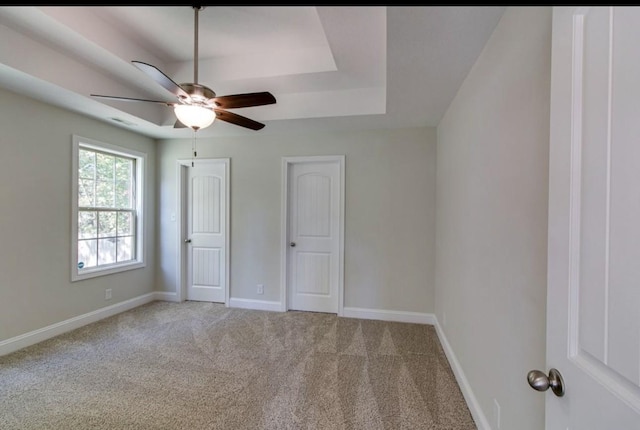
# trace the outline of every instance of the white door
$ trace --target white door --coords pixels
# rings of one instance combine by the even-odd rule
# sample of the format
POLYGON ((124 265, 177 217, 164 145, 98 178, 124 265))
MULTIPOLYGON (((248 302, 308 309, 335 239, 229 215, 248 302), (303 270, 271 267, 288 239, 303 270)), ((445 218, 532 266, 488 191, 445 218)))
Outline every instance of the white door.
POLYGON ((187 300, 215 302, 224 303, 226 295, 227 245, 227 162, 223 160, 196 161, 194 167, 189 167, 188 189, 187 232, 187 300))
POLYGON ((640 430, 640 8, 608 7, 575 8, 554 6, 552 56, 549 202, 547 338, 547 372, 556 368, 563 377, 566 392, 563 397, 555 396, 551 390, 546 391, 546 430, 640 430))
POLYGON ((341 217, 341 163, 337 161, 302 161, 288 164, 288 230, 287 275, 288 309, 332 313, 338 313, 338 300, 341 271, 340 267, 341 251, 340 247, 341 217))

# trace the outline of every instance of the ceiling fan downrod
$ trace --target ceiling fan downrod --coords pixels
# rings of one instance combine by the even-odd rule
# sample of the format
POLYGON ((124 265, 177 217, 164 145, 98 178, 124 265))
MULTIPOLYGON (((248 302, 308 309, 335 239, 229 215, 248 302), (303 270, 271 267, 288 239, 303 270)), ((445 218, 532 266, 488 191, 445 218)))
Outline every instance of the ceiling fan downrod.
POLYGON ((203 9, 203 6, 193 6, 194 12, 194 70, 194 84, 198 84, 198 15, 199 11, 203 9))

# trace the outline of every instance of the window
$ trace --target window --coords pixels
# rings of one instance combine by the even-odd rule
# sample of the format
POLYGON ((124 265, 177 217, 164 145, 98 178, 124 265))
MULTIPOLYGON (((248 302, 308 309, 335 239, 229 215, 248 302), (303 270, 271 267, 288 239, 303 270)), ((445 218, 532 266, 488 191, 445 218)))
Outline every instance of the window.
POLYGON ((73 136, 73 182, 72 199, 73 203, 72 226, 72 281, 138 268, 144 266, 143 231, 143 221, 142 210, 144 167, 146 155, 129 149, 80 137, 73 136))

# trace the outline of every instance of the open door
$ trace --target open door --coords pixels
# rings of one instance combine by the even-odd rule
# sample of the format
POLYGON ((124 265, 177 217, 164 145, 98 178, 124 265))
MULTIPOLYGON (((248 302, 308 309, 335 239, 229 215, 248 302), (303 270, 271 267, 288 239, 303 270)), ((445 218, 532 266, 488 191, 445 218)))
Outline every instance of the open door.
POLYGON ((547 368, 529 373, 529 383, 540 391, 546 391, 546 430, 623 430, 640 429, 640 7, 554 7, 553 18, 550 144, 547 334, 547 368))
POLYGON ((229 159, 203 159, 194 161, 178 160, 178 187, 180 194, 181 217, 178 228, 180 244, 179 255, 180 266, 178 300, 206 301, 228 304, 229 290, 229 159))

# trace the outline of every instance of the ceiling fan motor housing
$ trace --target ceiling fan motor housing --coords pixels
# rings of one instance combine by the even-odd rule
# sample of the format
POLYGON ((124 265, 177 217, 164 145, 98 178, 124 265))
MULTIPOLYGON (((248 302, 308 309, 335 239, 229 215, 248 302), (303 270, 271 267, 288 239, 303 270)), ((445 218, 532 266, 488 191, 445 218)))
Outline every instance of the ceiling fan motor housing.
MULTIPOLYGON (((191 101, 197 104, 204 104, 209 105, 208 101, 216 97, 216 93, 209 88, 203 85, 191 83, 181 83, 180 87, 190 95, 191 101)), ((187 99, 183 96, 179 96, 183 102, 189 103, 187 99)))

